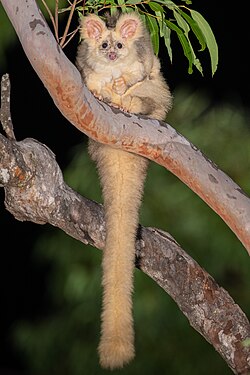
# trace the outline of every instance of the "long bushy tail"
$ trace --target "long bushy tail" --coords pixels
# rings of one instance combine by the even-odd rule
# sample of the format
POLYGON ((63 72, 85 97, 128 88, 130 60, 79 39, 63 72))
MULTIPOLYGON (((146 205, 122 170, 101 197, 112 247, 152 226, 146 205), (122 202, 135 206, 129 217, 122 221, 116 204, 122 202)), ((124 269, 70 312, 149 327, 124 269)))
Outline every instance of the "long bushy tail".
POLYGON ((142 157, 103 145, 92 144, 90 148, 90 153, 97 164, 102 184, 106 221, 106 240, 102 263, 103 271, 102 286, 103 284, 103 302, 101 336, 99 347, 100 362, 103 367, 113 369, 122 366, 130 361, 134 356, 134 335, 132 305, 133 279, 135 256, 135 240, 138 221, 139 211, 148 161, 142 157))

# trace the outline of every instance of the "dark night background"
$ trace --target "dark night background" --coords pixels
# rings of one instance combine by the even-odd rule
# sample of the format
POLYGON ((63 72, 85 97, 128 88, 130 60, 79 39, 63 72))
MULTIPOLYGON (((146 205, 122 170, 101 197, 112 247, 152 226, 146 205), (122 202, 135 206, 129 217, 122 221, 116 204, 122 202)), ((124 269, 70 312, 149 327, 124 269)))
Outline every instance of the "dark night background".
MULTIPOLYGON (((201 60, 204 65, 204 78, 195 69, 192 75, 187 74, 188 64, 179 45, 175 40, 173 47, 173 65, 167 60, 166 77, 173 92, 179 85, 186 84, 194 90, 199 90, 208 94, 212 100, 212 105, 219 105, 223 101, 244 106, 246 110, 250 109, 248 48, 249 44, 249 21, 243 19, 242 13, 246 13, 242 7, 240 15, 235 3, 232 7, 228 1, 214 1, 197 0, 193 2, 192 8, 200 12, 209 23, 215 35, 219 49, 219 65, 214 77, 211 77, 210 64, 207 52, 203 52, 204 56, 201 60)), ((0 375, 20 374, 21 366, 19 360, 14 353, 9 342, 8 331, 16 318, 31 318, 38 311, 46 309, 44 301, 44 277, 46 269, 34 269, 31 265, 33 240, 44 227, 30 223, 21 223, 15 220, 4 208, 4 192, 1 188, 1 208, 1 241, 2 247, 1 258, 1 307, 2 317, 1 322, 0 375)), ((0 66, 0 74, 9 72, 11 83, 11 113, 17 140, 32 137, 45 144, 55 153, 59 164, 62 168, 68 164, 68 150, 74 145, 79 143, 84 139, 84 135, 66 121, 53 104, 52 100, 31 66, 24 53, 18 40, 6 50, 7 66, 0 66)), ((69 58, 74 61, 77 39, 76 37, 65 51, 69 58)), ((164 50, 160 55, 164 65, 164 50)), ((4 11, 0 5, 0 12, 4 11)))

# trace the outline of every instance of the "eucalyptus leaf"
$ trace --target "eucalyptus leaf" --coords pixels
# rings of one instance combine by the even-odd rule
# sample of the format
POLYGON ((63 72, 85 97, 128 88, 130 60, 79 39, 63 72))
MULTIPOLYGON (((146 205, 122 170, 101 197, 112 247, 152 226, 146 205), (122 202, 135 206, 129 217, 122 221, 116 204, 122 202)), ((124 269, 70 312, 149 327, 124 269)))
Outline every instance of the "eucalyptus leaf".
POLYGON ((160 33, 160 37, 163 37, 164 35, 164 27, 166 27, 165 22, 164 24, 165 17, 164 13, 159 12, 155 12, 155 14, 156 14, 159 27, 160 33))
POLYGON ((218 64, 218 48, 216 40, 214 35, 209 24, 208 23, 200 13, 194 10, 190 10, 191 15, 194 20, 196 21, 204 36, 210 54, 211 64, 212 76, 216 72, 218 64))
POLYGON ((187 38, 188 33, 190 30, 189 26, 188 24, 182 16, 175 10, 173 10, 173 13, 179 27, 182 28, 187 38))
POLYGON ((133 4, 137 4, 141 2, 137 0, 127 0, 126 3, 127 4, 131 4, 132 5, 133 4))
POLYGON ((161 5, 155 2, 149 2, 149 5, 151 9, 155 12, 158 12, 163 13, 164 11, 164 10, 161 5))
POLYGON ((188 24, 182 16, 174 10, 173 13, 179 27, 183 29, 185 37, 186 37, 188 44, 189 42, 190 51, 192 55, 192 59, 193 63, 200 72, 202 75, 202 68, 199 60, 196 56, 192 46, 192 44, 189 38, 189 34, 190 28, 188 24))
POLYGON ((172 56, 171 39, 170 40, 171 34, 171 30, 165 26, 164 31, 164 39, 165 45, 167 49, 168 53, 171 63, 172 63, 173 56, 172 56))
POLYGON ((159 51, 159 29, 158 24, 155 18, 149 15, 146 15, 146 21, 149 29, 152 42, 155 54, 158 55, 159 51))
POLYGON ((172 10, 173 9, 178 8, 178 7, 173 1, 169 0, 155 0, 155 2, 162 4, 163 4, 167 7, 172 10))
POLYGON ((165 21, 165 15, 164 13, 156 12, 157 17, 158 17, 157 19, 160 31, 160 36, 164 38, 164 42, 167 49, 168 53, 171 63, 172 63, 172 53, 171 42, 170 35, 171 37, 171 32, 170 28, 166 26, 165 21))
POLYGON ((179 8, 177 10, 188 23, 190 26, 193 32, 197 38, 201 46, 201 51, 202 51, 206 48, 206 44, 205 39, 202 32, 201 31, 196 21, 195 21, 187 14, 179 8))
POLYGON ((183 48, 184 54, 187 58, 189 62, 188 73, 191 74, 192 74, 193 71, 192 66, 194 62, 192 51, 190 45, 190 44, 185 36, 183 31, 176 25, 172 22, 167 20, 165 20, 167 26, 171 29, 176 32, 182 47, 183 48))

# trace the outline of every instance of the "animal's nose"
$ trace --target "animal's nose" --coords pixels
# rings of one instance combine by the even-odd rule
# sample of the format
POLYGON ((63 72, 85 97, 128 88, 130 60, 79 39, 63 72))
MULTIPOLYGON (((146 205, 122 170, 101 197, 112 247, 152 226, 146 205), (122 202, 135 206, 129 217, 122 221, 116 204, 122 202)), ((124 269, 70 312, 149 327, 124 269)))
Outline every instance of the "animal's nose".
POLYGON ((117 56, 115 52, 111 51, 113 52, 109 52, 108 56, 110 60, 113 60, 111 61, 116 60, 117 56))

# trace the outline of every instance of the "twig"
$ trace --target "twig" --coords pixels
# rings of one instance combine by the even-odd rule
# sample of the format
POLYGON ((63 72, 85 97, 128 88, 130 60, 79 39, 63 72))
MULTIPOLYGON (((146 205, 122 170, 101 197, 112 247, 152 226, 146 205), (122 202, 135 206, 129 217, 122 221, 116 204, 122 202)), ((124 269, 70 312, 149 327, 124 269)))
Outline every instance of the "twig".
POLYGON ((59 0, 55 0, 55 11, 54 13, 55 25, 57 32, 57 37, 58 35, 58 27, 59 29, 58 22, 58 4, 59 0))
POLYGON ((53 15, 48 6, 49 5, 47 5, 45 0, 41 0, 48 13, 52 23, 54 30, 55 37, 58 43, 59 43, 58 27, 57 22, 53 16, 53 15))
POLYGON ((0 121, 2 124, 3 129, 7 135, 8 139, 16 140, 14 133, 12 119, 11 121, 10 106, 10 83, 9 76, 7 73, 2 76, 1 83, 1 100, 0 117, 0 121))
POLYGON ((60 42, 60 46, 63 48, 66 45, 65 42, 68 32, 71 22, 75 8, 77 1, 78 0, 74 0, 74 2, 72 4, 70 12, 66 26, 64 32, 63 36, 60 42))
POLYGON ((75 35, 78 31, 80 28, 80 24, 75 30, 68 34, 68 40, 64 43, 63 47, 65 47, 75 35))

